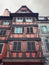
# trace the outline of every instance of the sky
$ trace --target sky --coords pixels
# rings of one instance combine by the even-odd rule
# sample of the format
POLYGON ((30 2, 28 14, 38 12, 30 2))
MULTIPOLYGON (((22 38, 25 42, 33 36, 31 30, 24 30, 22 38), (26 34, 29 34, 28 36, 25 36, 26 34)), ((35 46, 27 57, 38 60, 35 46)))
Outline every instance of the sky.
POLYGON ((10 10, 8 11, 12 11, 10 12, 15 13, 22 5, 26 5, 31 11, 32 9, 32 12, 37 13, 39 13, 39 16, 49 16, 49 0, 0 0, 0 14, 1 16, 6 8, 10 10))

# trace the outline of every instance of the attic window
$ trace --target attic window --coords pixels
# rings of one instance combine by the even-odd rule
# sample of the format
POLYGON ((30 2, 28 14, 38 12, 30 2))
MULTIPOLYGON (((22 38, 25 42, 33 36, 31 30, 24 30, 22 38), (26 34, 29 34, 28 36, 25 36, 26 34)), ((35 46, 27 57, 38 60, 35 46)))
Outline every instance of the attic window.
POLYGON ((3 44, 1 42, 0 45, 0 55, 2 52, 3 44))
POLYGON ((21 9, 22 13, 26 13, 26 10, 22 10, 21 9))
POLYGON ((18 17, 17 19, 16 17, 16 22, 23 22, 23 18, 22 17, 18 17))
POLYGON ((26 22, 32 22, 33 21, 31 17, 27 17, 26 19, 25 17, 26 22))
POLYGON ((9 21, 7 20, 5 21, 3 21, 3 25, 9 25, 9 21))

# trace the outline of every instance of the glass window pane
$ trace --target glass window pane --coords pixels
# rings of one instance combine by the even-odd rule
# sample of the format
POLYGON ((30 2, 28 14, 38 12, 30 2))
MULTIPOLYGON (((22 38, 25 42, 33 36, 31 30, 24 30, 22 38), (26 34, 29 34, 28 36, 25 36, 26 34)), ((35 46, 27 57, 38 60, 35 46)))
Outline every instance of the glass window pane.
POLYGON ((26 22, 32 22, 32 18, 25 18, 26 22))
POLYGON ((14 50, 16 50, 17 46, 17 42, 14 42, 13 49, 14 50))
POLYGON ((0 36, 2 36, 6 35, 6 30, 2 29, 1 31, 0 29, 0 36))
POLYGON ((48 31, 49 33, 49 26, 47 26, 48 31))
POLYGON ((3 21, 3 25, 9 25, 9 21, 3 21))
POLYGON ((16 22, 23 22, 23 18, 16 18, 16 22))
POLYGON ((23 28, 15 28, 15 33, 22 33, 23 32, 23 28))
POLYGON ((29 28, 27 28, 27 33, 29 33, 29 28))
POLYGON ((28 42, 27 45, 27 49, 28 51, 32 51, 35 50, 35 43, 33 42, 28 42))
POLYGON ((47 26, 42 26, 42 33, 47 33, 47 26))
POLYGON ((32 50, 35 50, 35 44, 36 43, 32 42, 32 50))
POLYGON ((31 45, 29 41, 27 44, 27 50, 30 51, 31 51, 31 45))
POLYGON ((49 51, 49 38, 47 38, 46 41, 47 48, 49 51))
POLYGON ((3 44, 0 44, 0 54, 2 52, 3 44))
POLYGON ((30 28, 30 33, 33 33, 33 28, 30 28))
POLYGON ((18 42, 18 45, 17 50, 21 50, 21 42, 18 42))

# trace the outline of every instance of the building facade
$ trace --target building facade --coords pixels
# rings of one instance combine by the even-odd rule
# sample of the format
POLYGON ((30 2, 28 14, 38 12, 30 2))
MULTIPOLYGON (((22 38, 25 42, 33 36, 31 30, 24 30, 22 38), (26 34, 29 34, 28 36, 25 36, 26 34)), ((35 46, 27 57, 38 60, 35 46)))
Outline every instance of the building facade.
POLYGON ((40 16, 39 16, 38 20, 38 24, 39 34, 41 38, 42 44, 41 44, 43 52, 43 54, 46 59, 45 61, 47 65, 49 64, 49 17, 47 16, 48 17, 40 16))
POLYGON ((1 64, 6 65, 12 65, 10 64, 14 65, 18 64, 16 65, 20 64, 18 65, 23 64, 21 65, 27 64, 32 65, 30 64, 35 65, 44 65, 44 59, 42 51, 41 43, 41 39, 38 31, 39 31, 37 22, 38 20, 38 13, 34 13, 30 10, 29 9, 28 7, 24 6, 22 6, 17 12, 13 13, 12 14, 9 10, 8 12, 8 9, 5 10, 2 17, 1 15, 0 18, 0 60, 1 64))

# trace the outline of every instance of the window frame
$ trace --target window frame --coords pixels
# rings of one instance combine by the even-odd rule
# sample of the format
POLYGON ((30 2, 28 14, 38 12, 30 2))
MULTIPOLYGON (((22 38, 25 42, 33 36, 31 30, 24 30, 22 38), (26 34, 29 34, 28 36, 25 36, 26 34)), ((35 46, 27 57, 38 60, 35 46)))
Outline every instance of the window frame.
POLYGON ((49 51, 47 43, 49 43, 49 42, 46 42, 47 39, 48 41, 49 37, 46 37, 45 39, 46 46, 46 50, 47 48, 46 52, 49 52, 49 51))
POLYGON ((17 41, 13 42, 13 45, 12 50, 15 51, 17 51, 17 52, 21 51, 21 41, 19 41, 15 42, 17 41), (13 50, 14 46, 14 43, 18 45, 16 46, 17 48, 14 50, 13 50), (18 49, 19 43, 20 45, 20 49, 18 50, 18 49))
POLYGON ((2 22, 3 23, 1 24, 6 26, 10 24, 9 20, 5 20, 2 22), (8 22, 8 24, 4 24, 4 22, 8 22))
POLYGON ((45 26, 47 25, 42 25, 44 26, 41 26, 41 33, 44 34, 49 34, 48 27, 49 25, 45 26), (44 27, 48 28, 46 30, 48 31, 44 32, 42 31, 42 27, 44 27))
POLYGON ((34 34, 34 32, 33 27, 28 27, 25 29, 28 29, 26 33, 29 34, 34 34), (31 31, 31 29, 32 29, 32 30, 31 31), (29 31, 29 32, 28 33, 28 31, 29 31))
POLYGON ((23 18, 24 17, 16 17, 16 22, 21 23, 23 22, 23 18), (22 21, 20 22, 20 21, 21 19, 22 21), (18 20, 18 21, 17 22, 17 20, 18 20), (19 20, 19 19, 20 19, 20 20, 19 20))
POLYGON ((29 42, 28 41, 27 43, 27 51, 32 51, 35 51, 36 49, 35 45, 36 46, 34 41, 29 42), (28 47, 28 43, 31 44, 29 46, 31 46, 30 49, 30 50, 29 49, 28 47), (32 49, 32 45, 33 43, 34 45, 34 50, 32 49))
POLYGON ((15 27, 14 29, 14 33, 17 34, 23 34, 24 28, 22 27, 15 27), (15 30, 17 28, 22 28, 22 33, 16 33, 15 30))
POLYGON ((0 43, 1 44, 3 45, 2 48, 0 55, 2 55, 3 49, 4 49, 4 44, 2 43, 0 43))
POLYGON ((25 19, 26 23, 31 23, 33 20, 33 18, 31 17, 25 17, 25 19), (30 21, 26 21, 27 20, 32 20, 30 21))
POLYGON ((1 35, 0 36, 6 36, 6 30, 4 29, 0 29, 1 31, 1 35), (3 35, 3 33, 4 33, 4 34, 3 35))

